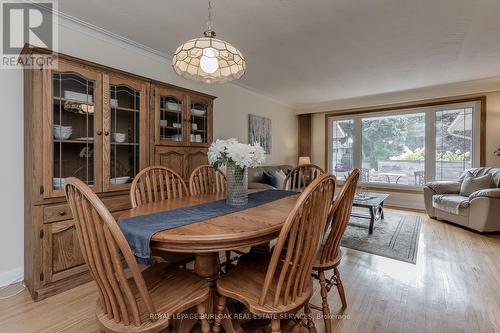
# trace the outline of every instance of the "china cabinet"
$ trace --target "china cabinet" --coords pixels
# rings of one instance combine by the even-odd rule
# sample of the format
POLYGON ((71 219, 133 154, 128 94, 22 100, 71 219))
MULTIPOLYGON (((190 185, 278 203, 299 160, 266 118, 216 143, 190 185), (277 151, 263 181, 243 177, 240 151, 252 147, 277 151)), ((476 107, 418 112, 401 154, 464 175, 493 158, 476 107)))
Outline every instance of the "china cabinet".
POLYGON ((208 163, 207 155, 208 147, 212 143, 213 105, 213 97, 184 91, 158 83, 154 83, 154 124, 155 128, 154 139, 155 144, 152 163, 162 165, 173 169, 187 182, 191 172, 198 165, 208 163))
MULTIPOLYGON (((184 178, 188 178, 190 173, 196 166, 206 163, 207 148, 212 139, 212 105, 213 97, 62 54, 52 54, 58 65, 51 68, 41 67, 24 69, 25 118, 25 282, 34 300, 39 300, 90 280, 87 268, 83 260, 70 210, 63 193, 64 182, 67 177, 78 177, 93 189, 116 218, 131 206, 128 192, 134 176, 142 169, 154 163, 166 165, 177 171, 184 178)), ((24 54, 36 53, 51 54, 48 50, 25 46, 24 54)))

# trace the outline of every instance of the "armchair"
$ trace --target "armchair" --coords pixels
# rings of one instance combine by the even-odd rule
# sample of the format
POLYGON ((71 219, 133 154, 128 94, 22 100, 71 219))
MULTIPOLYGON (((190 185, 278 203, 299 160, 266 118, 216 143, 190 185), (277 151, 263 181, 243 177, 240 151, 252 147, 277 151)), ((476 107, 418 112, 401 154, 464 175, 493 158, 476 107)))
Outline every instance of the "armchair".
POLYGON ((449 221, 480 232, 485 232, 500 231, 500 168, 483 168, 467 169, 457 181, 448 181, 427 183, 423 188, 426 211, 431 218, 449 221), (481 176, 492 173, 492 184, 493 188, 482 189, 474 192, 469 196, 464 196, 460 195, 460 191, 463 179, 469 170, 476 176, 481 176))

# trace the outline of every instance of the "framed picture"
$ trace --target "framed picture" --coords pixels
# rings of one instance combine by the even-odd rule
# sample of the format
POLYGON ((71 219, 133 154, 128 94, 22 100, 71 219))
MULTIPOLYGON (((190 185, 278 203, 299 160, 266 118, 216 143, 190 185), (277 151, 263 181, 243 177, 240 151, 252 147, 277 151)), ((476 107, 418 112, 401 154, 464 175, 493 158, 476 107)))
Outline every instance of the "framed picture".
POLYGON ((271 153, 272 145, 272 134, 271 119, 255 115, 249 114, 249 143, 252 144, 256 142, 260 143, 267 155, 271 153))

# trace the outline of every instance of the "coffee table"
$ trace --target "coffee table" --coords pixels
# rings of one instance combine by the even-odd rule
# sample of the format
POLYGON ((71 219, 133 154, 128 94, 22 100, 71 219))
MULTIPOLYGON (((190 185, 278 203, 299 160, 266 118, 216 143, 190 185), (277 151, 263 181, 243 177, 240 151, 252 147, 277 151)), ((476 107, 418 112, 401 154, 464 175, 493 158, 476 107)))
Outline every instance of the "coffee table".
POLYGON ((367 208, 369 212, 369 215, 359 214, 355 213, 351 213, 351 216, 368 219, 370 220, 369 229, 369 234, 373 234, 374 221, 384 218, 383 205, 389 194, 384 193, 364 192, 360 192, 356 194, 353 202, 353 206, 356 207, 367 208), (363 193, 364 197, 361 197, 363 193))

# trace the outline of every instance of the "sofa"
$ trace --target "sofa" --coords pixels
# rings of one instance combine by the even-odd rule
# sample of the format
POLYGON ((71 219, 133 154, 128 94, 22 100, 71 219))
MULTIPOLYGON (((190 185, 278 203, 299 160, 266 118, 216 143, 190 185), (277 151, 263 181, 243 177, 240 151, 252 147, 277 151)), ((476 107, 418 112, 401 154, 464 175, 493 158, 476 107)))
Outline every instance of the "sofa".
POLYGON ((427 183, 423 188, 426 212, 431 218, 448 221, 480 232, 489 232, 500 231, 500 168, 494 168, 480 167, 466 170, 457 181, 443 181, 427 183), (461 188, 468 171, 475 177, 479 177, 491 174, 491 182, 489 186, 478 190, 467 196, 461 195, 461 188))
POLYGON ((290 165, 278 165, 274 166, 262 166, 251 168, 249 168, 248 173, 248 189, 273 189, 274 187, 267 182, 264 176, 264 172, 272 172, 282 170, 287 175, 294 167, 290 165))

